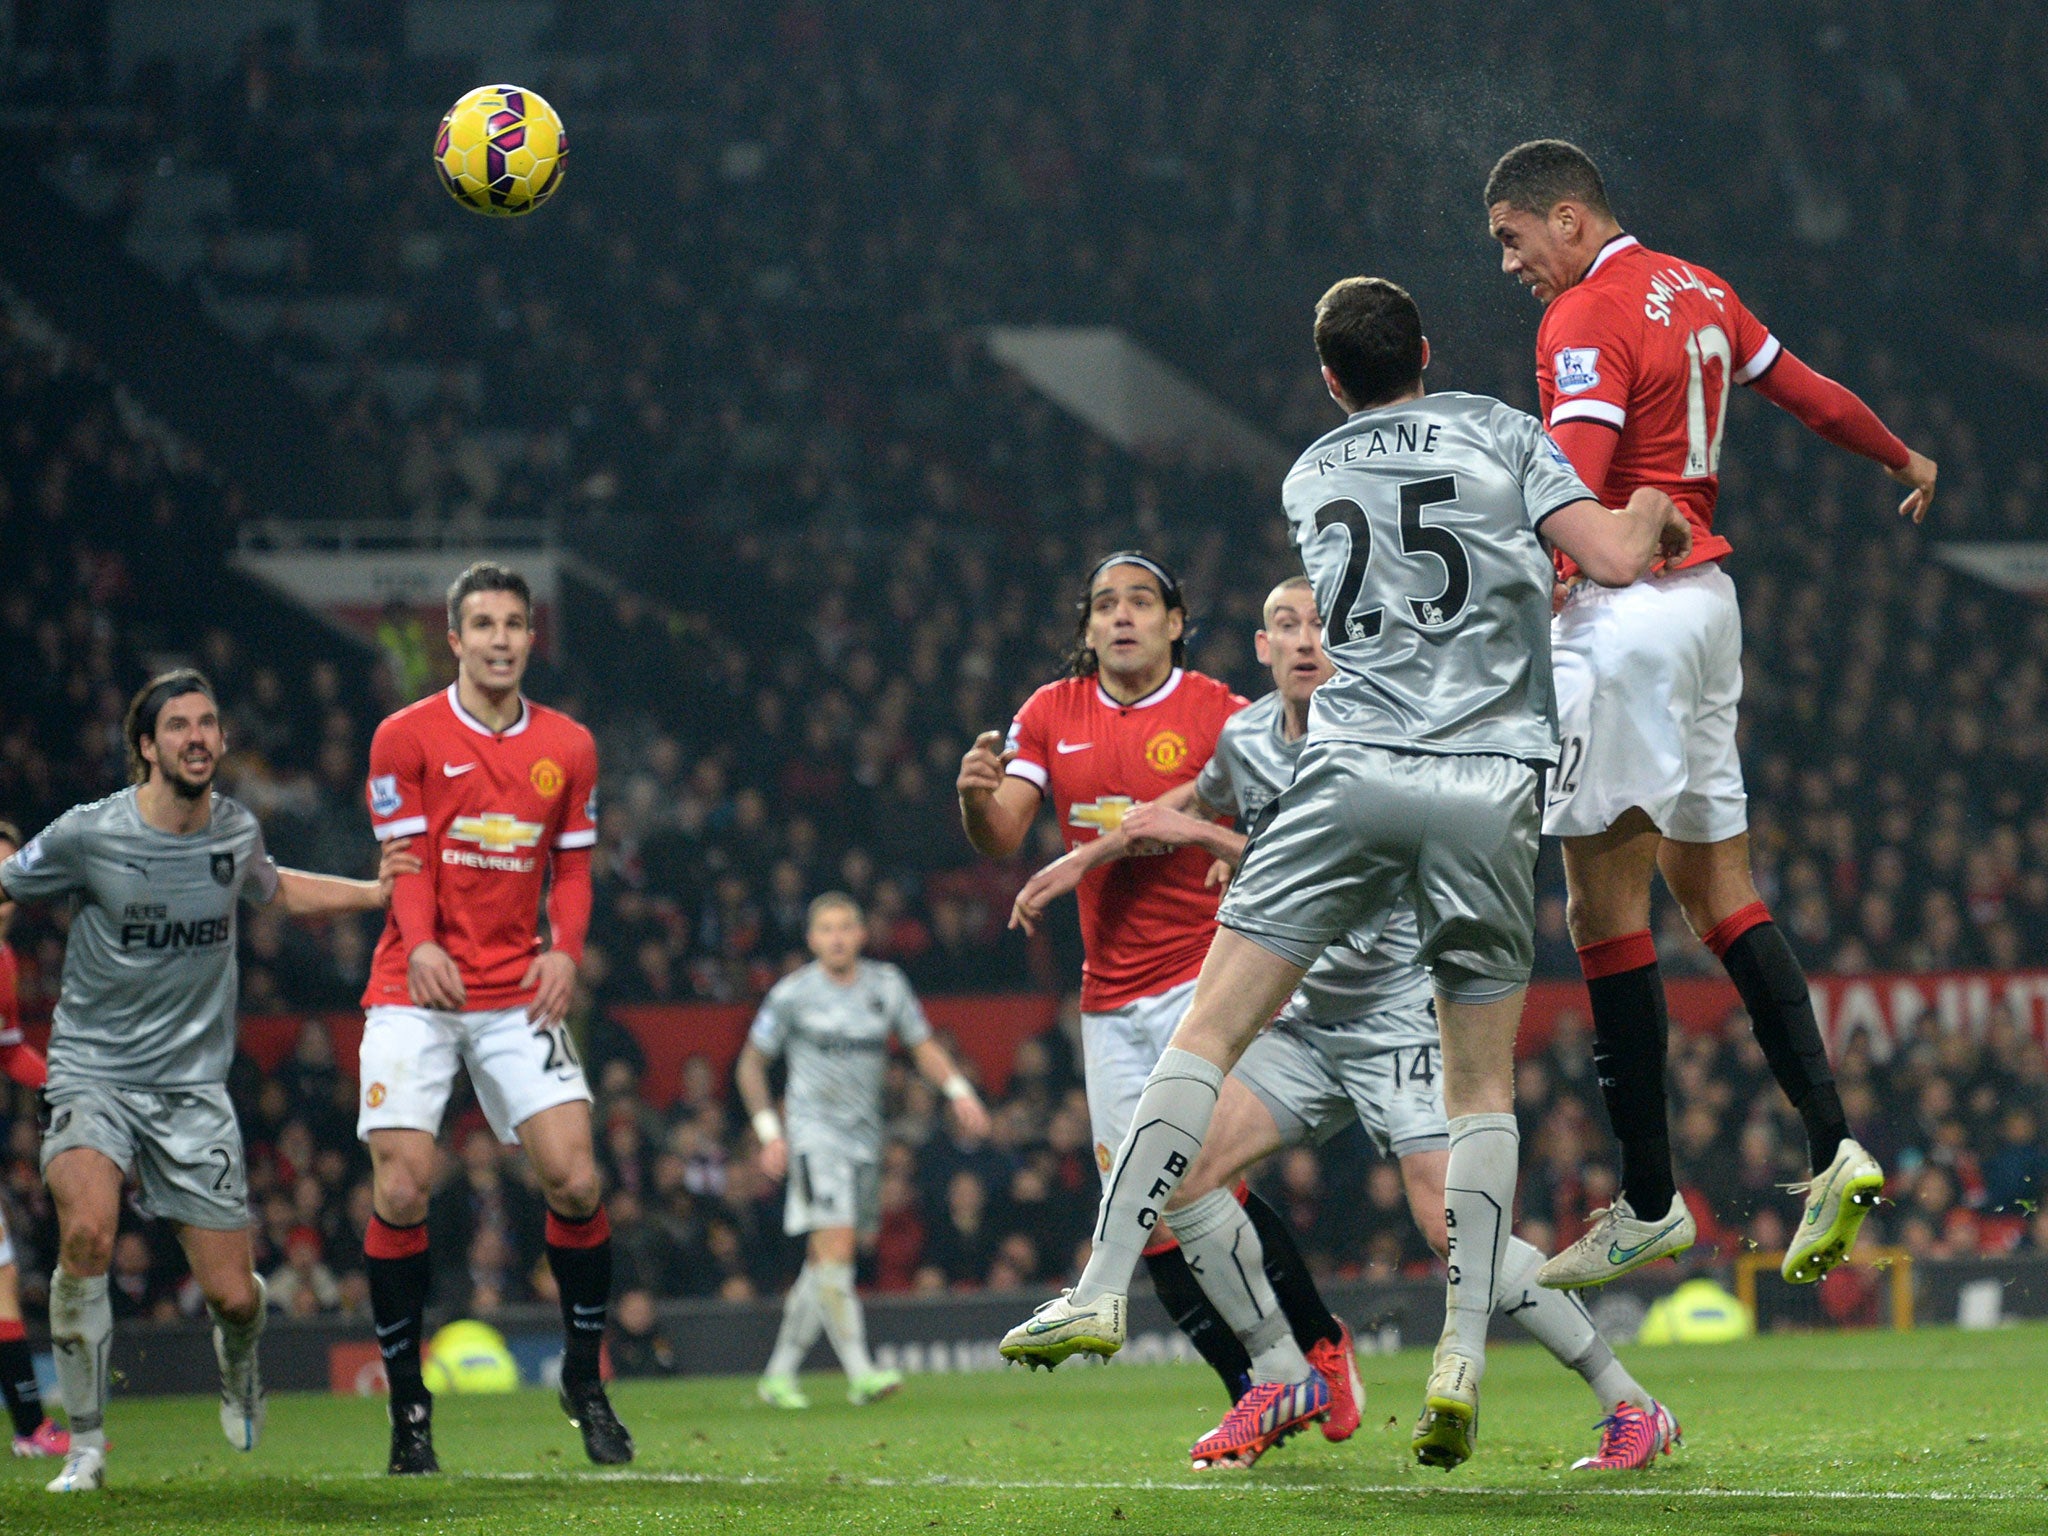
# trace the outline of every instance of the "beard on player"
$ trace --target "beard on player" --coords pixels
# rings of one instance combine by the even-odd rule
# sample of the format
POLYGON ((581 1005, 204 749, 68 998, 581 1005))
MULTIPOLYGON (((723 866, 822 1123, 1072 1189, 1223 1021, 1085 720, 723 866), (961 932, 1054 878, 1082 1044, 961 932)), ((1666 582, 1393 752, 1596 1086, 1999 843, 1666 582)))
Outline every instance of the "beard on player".
POLYGON ((193 802, 208 795, 226 745, 218 707, 211 685, 201 673, 183 668, 152 679, 132 699, 124 724, 132 781, 140 785, 158 773, 177 798, 193 802))

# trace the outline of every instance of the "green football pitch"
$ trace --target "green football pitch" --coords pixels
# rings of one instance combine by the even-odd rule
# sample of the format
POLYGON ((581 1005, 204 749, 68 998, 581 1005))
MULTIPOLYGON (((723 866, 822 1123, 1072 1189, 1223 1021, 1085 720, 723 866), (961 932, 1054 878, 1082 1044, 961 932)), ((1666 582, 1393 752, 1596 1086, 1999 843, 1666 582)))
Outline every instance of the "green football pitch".
POLYGON ((264 1445, 246 1457, 226 1448, 211 1399, 115 1399, 108 1491, 59 1501, 40 1490, 55 1464, 15 1461, 0 1477, 0 1528, 8 1531, 295 1532, 659 1532, 980 1531, 1158 1533, 1281 1531, 1775 1532, 2048 1532, 2048 1326, 1999 1332, 1782 1336, 1727 1346, 1630 1350, 1630 1367, 1681 1416, 1688 1444, 1645 1473, 1585 1474, 1567 1468, 1593 1445, 1591 1401, 1581 1385, 1529 1344, 1498 1348, 1487 1376, 1478 1456, 1449 1475, 1414 1466, 1406 1449, 1427 1360, 1417 1352, 1361 1360, 1369 1397, 1360 1433, 1340 1446, 1305 1433, 1247 1474, 1192 1475, 1185 1446, 1215 1422, 1222 1402, 1214 1379, 1198 1366, 1068 1366, 1051 1375, 1016 1372, 916 1377, 896 1399, 851 1409, 836 1377, 811 1377, 812 1410, 786 1414, 758 1405, 744 1379, 621 1384, 615 1399, 640 1443, 638 1463, 620 1473, 592 1470, 549 1394, 443 1399, 436 1407, 442 1477, 399 1482, 381 1475, 385 1420, 379 1403, 304 1394, 274 1398, 264 1445))

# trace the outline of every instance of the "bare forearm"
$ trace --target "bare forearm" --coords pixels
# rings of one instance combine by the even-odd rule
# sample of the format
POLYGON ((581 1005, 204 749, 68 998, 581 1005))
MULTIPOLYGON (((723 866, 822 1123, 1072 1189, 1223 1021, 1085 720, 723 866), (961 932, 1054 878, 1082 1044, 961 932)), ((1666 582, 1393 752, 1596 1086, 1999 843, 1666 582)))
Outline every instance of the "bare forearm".
POLYGON ((379 910, 385 905, 378 882, 348 879, 283 868, 279 871, 279 896, 286 914, 296 917, 322 916, 354 911, 379 910))
POLYGON ((752 1045, 744 1047, 736 1066, 736 1080, 743 1102, 751 1117, 774 1107, 769 1083, 765 1058, 752 1045))
POLYGON ((1196 840, 1197 844, 1214 857, 1236 868, 1241 864, 1245 848, 1250 839, 1226 826, 1210 823, 1203 835, 1196 840))

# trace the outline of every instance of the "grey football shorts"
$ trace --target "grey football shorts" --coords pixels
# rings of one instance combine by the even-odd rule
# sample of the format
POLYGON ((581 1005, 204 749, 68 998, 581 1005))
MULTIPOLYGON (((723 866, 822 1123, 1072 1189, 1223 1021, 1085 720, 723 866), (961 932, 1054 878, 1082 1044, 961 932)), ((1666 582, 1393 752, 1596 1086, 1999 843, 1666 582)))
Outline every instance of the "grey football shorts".
POLYGON ((880 1229, 880 1164, 874 1160, 857 1160, 829 1152, 791 1150, 789 1162, 784 1220, 785 1233, 794 1236, 828 1228, 850 1228, 860 1235, 871 1235, 880 1229))
POLYGON ((55 1157, 80 1146, 100 1152, 126 1172, 132 1169, 138 1179, 142 1207, 151 1214, 179 1224, 214 1230, 237 1230, 249 1227, 244 1150, 237 1120, 225 1086, 209 1085, 159 1090, 133 1088, 77 1079, 51 1082, 45 1093, 49 1113, 41 1148, 41 1165, 45 1175, 55 1157))
MULTIPOLYGON (((1286 1145, 1326 1142, 1356 1119, 1384 1155, 1399 1157, 1448 1147, 1448 1127, 1442 1089, 1441 1050, 1432 1038, 1408 1036, 1413 1043, 1383 1044, 1366 1037, 1345 1040, 1339 1030, 1300 1031, 1283 1022, 1256 1037, 1232 1072, 1269 1110, 1286 1145)), ((1434 1032, 1434 1021, 1424 1009, 1419 1018, 1434 1032)))
POLYGON ((1218 915, 1218 922, 1305 968, 1340 935, 1369 945, 1401 899, 1412 898, 1420 932, 1419 958, 1442 996, 1476 1005, 1501 999, 1527 982, 1533 963, 1534 877, 1540 831, 1542 774, 1525 762, 1499 755, 1435 755, 1394 751, 1357 742, 1310 739, 1291 785, 1264 813, 1218 915))

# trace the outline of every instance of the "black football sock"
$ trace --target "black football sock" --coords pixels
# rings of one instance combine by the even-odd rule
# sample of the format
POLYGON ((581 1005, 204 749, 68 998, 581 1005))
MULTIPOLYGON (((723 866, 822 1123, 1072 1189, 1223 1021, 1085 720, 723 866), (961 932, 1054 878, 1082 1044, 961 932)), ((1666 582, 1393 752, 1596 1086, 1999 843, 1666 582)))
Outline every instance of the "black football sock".
POLYGON ((432 1276, 426 1224, 396 1227, 373 1215, 365 1236, 364 1248, 377 1338, 394 1404, 426 1402, 430 1397, 421 1376, 421 1352, 426 1304, 432 1276))
POLYGON ((1143 1255, 1156 1294, 1166 1310, 1208 1364, 1218 1373, 1233 1403, 1249 1387, 1252 1367, 1249 1353, 1204 1292, 1180 1250, 1177 1246, 1143 1255))
POLYGON ((33 1434, 43 1421, 44 1412, 33 1359, 24 1335, 23 1325, 18 1320, 0 1323, 0 1392, 4 1394, 16 1437, 25 1437, 33 1434))
POLYGON ((1802 1118, 1809 1141, 1811 1166, 1817 1174, 1829 1166, 1849 1130, 1813 1008, 1808 982, 1789 944, 1760 901, 1731 915, 1707 934, 1703 941, 1720 959, 1750 1015, 1754 1035, 1779 1085, 1802 1118))
POLYGON ((1666 1073, 1669 1025, 1665 996, 1651 934, 1647 930, 1581 947, 1578 951, 1590 998, 1594 1029, 1594 1059, 1612 1131, 1621 1149, 1620 1188, 1638 1218, 1654 1221, 1668 1212, 1675 1193, 1668 1128, 1666 1073))
POLYGON ((1318 1343, 1341 1341, 1341 1327, 1324 1302, 1283 1216, 1254 1192, 1247 1190, 1241 1203, 1260 1241, 1264 1256, 1264 1268, 1299 1348, 1305 1353, 1318 1343))
POLYGON ((546 1252, 558 1288, 565 1329, 562 1380, 571 1384, 587 1384, 600 1378, 600 1356, 607 1320, 613 1269, 610 1226, 603 1206, 581 1220, 564 1217, 550 1210, 546 1218, 546 1252))

